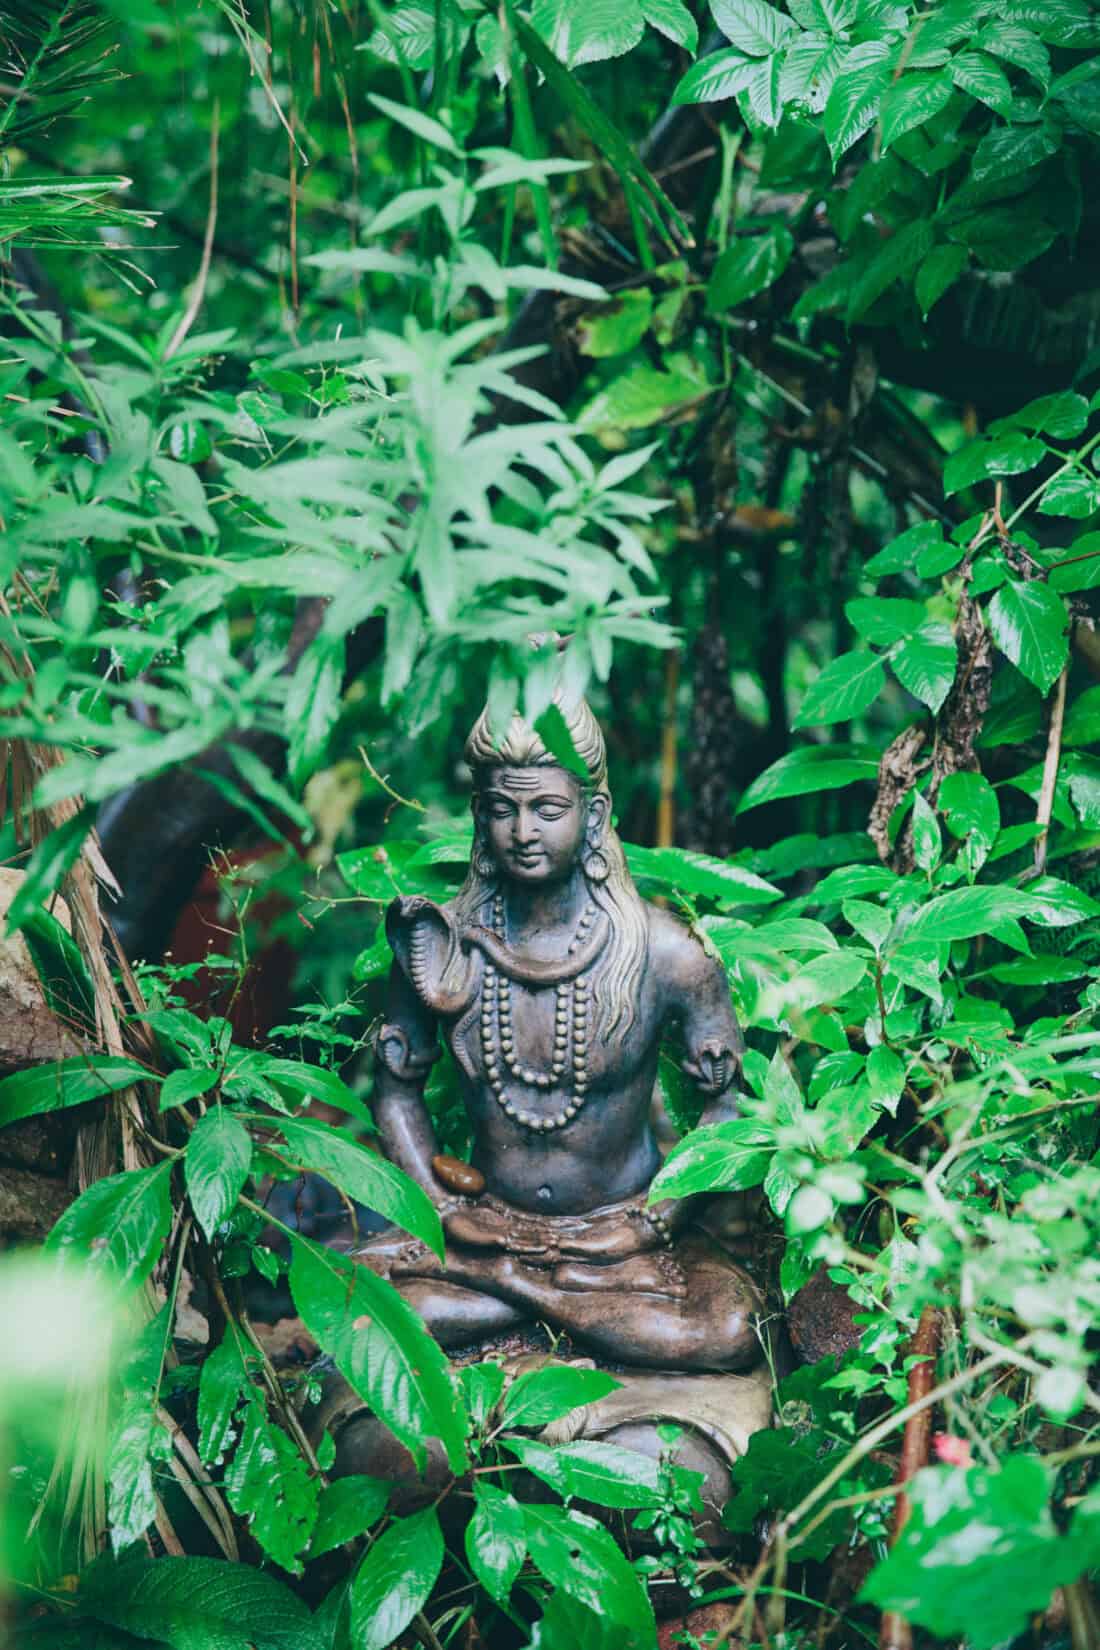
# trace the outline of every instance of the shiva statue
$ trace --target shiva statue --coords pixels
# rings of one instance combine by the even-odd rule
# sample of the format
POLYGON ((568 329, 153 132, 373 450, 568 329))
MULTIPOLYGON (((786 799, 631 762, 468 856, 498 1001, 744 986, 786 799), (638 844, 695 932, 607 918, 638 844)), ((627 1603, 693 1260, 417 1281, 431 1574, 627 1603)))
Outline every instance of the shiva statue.
POLYGON ((685 1074, 702 1096, 704 1125, 736 1117, 735 1087, 743 1046, 723 969, 683 923, 638 895, 612 821, 604 739, 588 704, 559 702, 584 777, 566 769, 517 715, 497 741, 483 712, 464 747, 473 782, 474 841, 467 878, 458 894, 442 907, 423 897, 396 899, 388 910, 386 929, 394 955, 384 1026, 378 1034, 373 1105, 383 1151, 433 1197, 447 1239, 444 1264, 418 1242, 384 1232, 358 1251, 357 1259, 388 1276, 447 1350, 475 1347, 541 1324, 609 1369, 672 1374, 660 1398, 649 1375, 633 1412, 619 1403, 589 1418, 594 1426, 670 1415, 721 1435, 724 1460, 742 1452, 749 1433, 770 1422, 771 1389, 760 1328, 762 1300, 749 1276, 703 1228, 707 1196, 647 1202, 661 1159, 650 1118, 662 1039, 676 1026, 685 1074), (440 1155, 423 1093, 441 1033, 453 1055, 474 1141, 471 1164, 440 1155))

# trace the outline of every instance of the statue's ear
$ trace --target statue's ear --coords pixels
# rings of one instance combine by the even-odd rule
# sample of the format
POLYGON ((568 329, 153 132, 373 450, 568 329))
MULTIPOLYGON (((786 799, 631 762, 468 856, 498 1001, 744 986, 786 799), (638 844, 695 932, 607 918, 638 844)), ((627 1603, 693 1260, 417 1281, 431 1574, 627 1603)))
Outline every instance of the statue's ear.
POLYGON ((586 831, 586 838, 590 847, 598 847, 605 837, 609 821, 610 811, 610 799, 604 793, 595 793, 589 801, 586 831))

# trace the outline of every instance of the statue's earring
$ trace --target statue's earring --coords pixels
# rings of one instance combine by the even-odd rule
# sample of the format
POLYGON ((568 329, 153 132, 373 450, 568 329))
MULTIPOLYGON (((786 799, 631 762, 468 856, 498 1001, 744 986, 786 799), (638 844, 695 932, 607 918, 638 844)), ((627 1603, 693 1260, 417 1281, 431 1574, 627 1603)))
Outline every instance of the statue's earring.
POLYGON ((473 868, 477 876, 484 880, 493 880, 497 873, 497 867, 481 837, 475 837, 472 858, 473 868))
POLYGON ((602 883, 606 881, 610 872, 610 865, 604 853, 597 847, 588 847, 582 861, 582 867, 585 875, 589 881, 596 883, 602 883))

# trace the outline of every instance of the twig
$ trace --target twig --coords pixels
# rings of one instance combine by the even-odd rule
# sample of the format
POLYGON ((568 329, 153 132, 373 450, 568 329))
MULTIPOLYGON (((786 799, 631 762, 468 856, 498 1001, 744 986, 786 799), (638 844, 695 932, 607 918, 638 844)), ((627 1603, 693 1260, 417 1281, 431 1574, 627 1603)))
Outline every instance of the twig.
MULTIPOLYGON (((941 1329, 941 1317, 936 1307, 926 1306, 923 1310, 910 1346, 911 1355, 920 1359, 910 1370, 908 1392, 910 1406, 918 1404, 932 1389, 941 1329)), ((905 1426, 897 1483, 904 1486, 928 1463, 932 1416, 931 1407, 913 1410, 905 1426)), ((897 1612, 887 1610, 882 1617, 879 1636, 879 1650, 912 1650, 912 1632, 909 1622, 897 1612)), ((891 1545, 896 1543, 910 1515, 911 1505, 908 1493, 902 1488, 895 1502, 891 1545)))
POLYGON ((1036 824, 1042 828, 1035 844, 1034 859, 1034 873, 1039 876, 1045 871, 1048 847, 1049 829, 1055 795, 1061 751, 1069 668, 1067 664, 1059 675, 1053 694, 1044 766, 1036 813, 1036 824))
POLYGON ((218 208, 219 104, 215 99, 212 114, 210 145, 210 196, 199 269, 186 309, 165 350, 163 360, 168 361, 175 355, 184 342, 200 311, 204 298, 212 257, 218 208))
POLYGON ((666 656, 664 718, 661 736, 660 783, 656 830, 656 846, 661 847, 672 846, 674 839, 675 811, 675 794, 677 770, 677 704, 680 670, 680 651, 673 649, 666 656))
POLYGON ((425 805, 417 800, 407 798, 396 792, 388 782, 388 777, 380 775, 371 761, 364 747, 359 745, 359 753, 370 775, 379 785, 395 802, 413 809, 422 813, 426 812, 425 805))

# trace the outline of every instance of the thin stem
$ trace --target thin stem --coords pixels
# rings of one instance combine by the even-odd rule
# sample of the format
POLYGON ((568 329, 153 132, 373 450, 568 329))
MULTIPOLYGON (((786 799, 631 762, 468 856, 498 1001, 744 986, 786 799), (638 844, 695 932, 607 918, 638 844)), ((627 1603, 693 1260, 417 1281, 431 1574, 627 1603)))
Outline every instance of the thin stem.
POLYGON ((1035 843, 1034 858, 1034 873, 1039 876, 1045 871, 1046 865, 1050 824, 1055 796, 1062 744, 1069 667, 1067 663, 1060 674, 1054 689, 1043 772, 1036 813, 1036 822, 1041 829, 1035 843))

